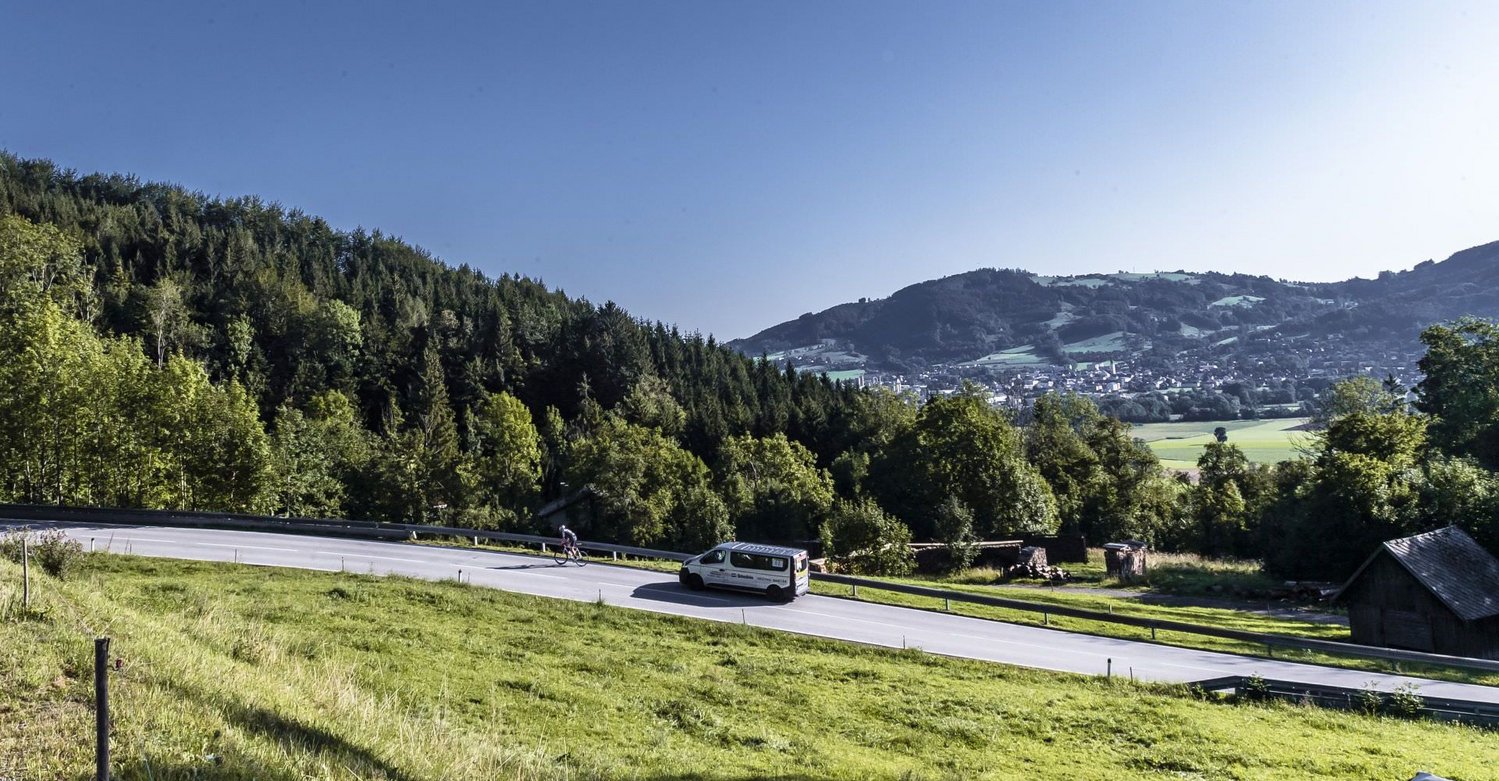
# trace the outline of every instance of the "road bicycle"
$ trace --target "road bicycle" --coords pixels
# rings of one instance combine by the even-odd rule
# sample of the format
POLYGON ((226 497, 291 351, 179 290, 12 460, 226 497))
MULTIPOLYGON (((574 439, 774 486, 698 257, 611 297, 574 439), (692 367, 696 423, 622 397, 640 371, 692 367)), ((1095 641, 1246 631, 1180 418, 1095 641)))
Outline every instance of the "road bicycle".
POLYGON ((582 556, 579 548, 575 545, 563 545, 554 549, 553 554, 554 560, 560 565, 565 565, 569 563, 574 563, 581 567, 587 564, 587 559, 582 556))

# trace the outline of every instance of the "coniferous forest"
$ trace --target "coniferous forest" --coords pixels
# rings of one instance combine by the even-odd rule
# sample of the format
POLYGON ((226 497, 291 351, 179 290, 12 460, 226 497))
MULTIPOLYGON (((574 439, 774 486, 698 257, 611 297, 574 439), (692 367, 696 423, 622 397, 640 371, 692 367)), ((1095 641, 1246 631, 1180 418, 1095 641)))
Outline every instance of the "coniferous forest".
POLYGON ((1323 405, 1325 425, 1303 458, 1272 467, 1250 464, 1232 443, 1208 446, 1196 482, 1168 473, 1128 428, 1082 397, 1048 397, 1017 415, 994 409, 975 391, 918 403, 887 391, 861 389, 740 355, 704 335, 578 299, 521 276, 488 277, 466 266, 451 267, 399 239, 370 230, 338 231, 316 217, 253 198, 220 199, 123 175, 85 175, 0 153, 0 501, 350 517, 538 531, 532 514, 542 503, 588 488, 597 518, 584 537, 687 550, 730 537, 788 541, 822 536, 834 557, 866 570, 899 571, 909 557, 872 555, 912 539, 946 541, 960 564, 976 539, 1061 531, 1085 534, 1092 543, 1133 536, 1164 548, 1265 559, 1271 570, 1298 577, 1341 578, 1383 539, 1456 522, 1499 550, 1499 400, 1499 331, 1485 321, 1431 327, 1416 408, 1404 404, 1404 391, 1362 377, 1335 387, 1323 405))

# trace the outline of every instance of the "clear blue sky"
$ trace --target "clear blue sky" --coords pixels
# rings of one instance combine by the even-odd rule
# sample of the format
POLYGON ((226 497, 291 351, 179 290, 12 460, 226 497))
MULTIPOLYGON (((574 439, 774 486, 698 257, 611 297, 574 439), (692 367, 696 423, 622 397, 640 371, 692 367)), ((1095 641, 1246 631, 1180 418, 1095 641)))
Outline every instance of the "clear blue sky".
POLYGON ((517 271, 597 302, 613 299, 636 314, 731 338, 860 296, 882 297, 909 283, 986 266, 1022 267, 1043 273, 1189 269, 1238 270, 1309 281, 1372 275, 1499 237, 1499 3, 1355 2, 686 2, 260 3, 0 3, 0 73, 5 73, 0 148, 85 171, 120 171, 224 196, 254 194, 327 218, 338 228, 375 227, 491 273, 517 271))

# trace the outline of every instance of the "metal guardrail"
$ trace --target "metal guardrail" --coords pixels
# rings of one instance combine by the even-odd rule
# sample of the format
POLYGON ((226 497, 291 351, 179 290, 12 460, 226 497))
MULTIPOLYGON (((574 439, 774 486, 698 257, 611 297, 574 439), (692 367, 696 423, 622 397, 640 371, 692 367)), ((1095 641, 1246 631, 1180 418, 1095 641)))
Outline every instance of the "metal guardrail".
POLYGON ((1033 602, 827 573, 814 573, 813 578, 822 581, 955 601, 959 601, 1009 609, 1133 626, 1162 631, 1173 631, 1234 640, 1273 648, 1278 647, 1322 652, 1348 656, 1499 672, 1499 661, 1369 646, 1325 640, 1259 633, 1159 619, 1108 613, 1081 608, 1033 602))
MULTIPOLYGON (((1205 691, 1232 691, 1237 695, 1245 695, 1252 691, 1258 695, 1314 704, 1323 707, 1357 710, 1367 707, 1368 697, 1373 694, 1385 702, 1392 693, 1384 691, 1372 692, 1368 690, 1274 679, 1253 679, 1247 676, 1228 676, 1187 684, 1205 691)), ((1471 724, 1491 726, 1499 725, 1499 705, 1479 702, 1426 696, 1415 692, 1421 703, 1420 712, 1428 717, 1471 724)))
MULTIPOLYGON (((1113 613, 828 573, 811 573, 813 580, 918 596, 1146 628, 1155 631, 1170 631, 1227 639, 1273 648, 1288 648, 1362 658, 1493 672, 1499 672, 1499 660, 1489 660, 1245 631, 1113 613)), ((416 539, 418 535, 493 540, 543 546, 557 543, 553 537, 420 524, 383 523, 337 519, 285 518, 226 513, 78 508, 0 504, 0 519, 101 523, 283 531, 388 539, 416 539)), ((695 554, 605 543, 579 541, 581 550, 677 561, 684 561, 695 554)))
MULTIPOLYGON (((410 540, 421 536, 478 539, 542 546, 558 544, 558 538, 554 537, 423 524, 387 523, 338 519, 292 518, 227 513, 64 507, 0 504, 0 518, 13 520, 160 526, 329 534, 390 540, 410 540)), ((680 561, 696 555, 624 545, 579 540, 579 548, 586 551, 680 561)))

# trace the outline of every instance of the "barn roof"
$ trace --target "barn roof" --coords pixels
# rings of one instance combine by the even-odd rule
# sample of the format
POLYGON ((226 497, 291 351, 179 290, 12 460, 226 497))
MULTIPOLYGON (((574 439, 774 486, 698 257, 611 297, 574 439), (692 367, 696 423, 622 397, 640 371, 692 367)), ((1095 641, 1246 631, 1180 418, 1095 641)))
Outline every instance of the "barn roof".
POLYGON ((1370 564, 1383 553, 1387 553, 1455 614, 1467 622, 1499 615, 1499 560, 1455 525, 1437 530, 1385 542, 1353 575, 1334 598, 1340 598, 1370 564))

